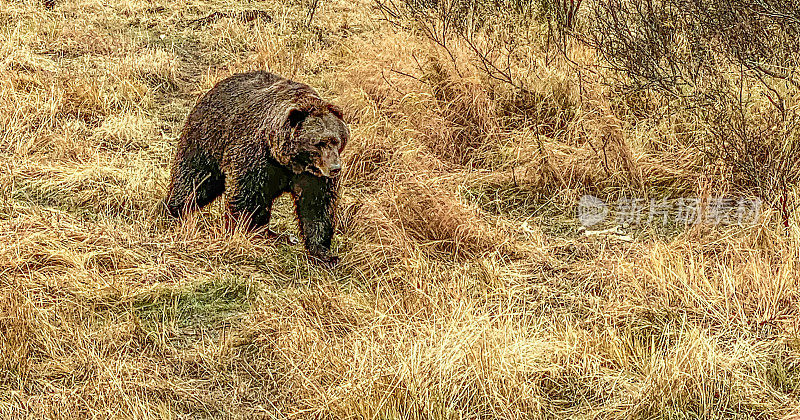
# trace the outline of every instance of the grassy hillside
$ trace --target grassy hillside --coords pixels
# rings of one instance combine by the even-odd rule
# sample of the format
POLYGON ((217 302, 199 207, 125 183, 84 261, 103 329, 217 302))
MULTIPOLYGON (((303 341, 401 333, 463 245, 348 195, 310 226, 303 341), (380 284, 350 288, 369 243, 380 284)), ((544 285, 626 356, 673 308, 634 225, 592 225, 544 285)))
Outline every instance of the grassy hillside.
MULTIPOLYGON (((766 206, 758 221, 747 226, 667 223, 633 224, 621 235, 584 235, 576 215, 579 199, 589 193, 611 202, 624 197, 704 197, 737 188, 704 172, 705 161, 678 120, 649 120, 632 98, 619 95, 594 72, 576 79, 574 68, 552 56, 528 53, 524 76, 534 90, 523 100, 485 78, 462 45, 451 56, 420 36, 388 24, 370 1, 322 0, 309 26, 308 3, 269 1, 216 1, 66 0, 47 11, 36 1, 0 1, 0 417, 273 418, 777 418, 800 413, 800 231, 795 217, 784 231, 766 206), (346 151, 336 248, 343 261, 331 271, 308 264, 303 248, 225 230, 220 202, 180 223, 160 216, 174 147, 185 117, 200 94, 231 73, 264 68, 307 83, 345 110, 353 138, 346 151)), ((273 229, 297 232, 290 199, 282 198, 273 217, 273 229)), ((577 50, 574 56, 591 62, 592 52, 577 50)))

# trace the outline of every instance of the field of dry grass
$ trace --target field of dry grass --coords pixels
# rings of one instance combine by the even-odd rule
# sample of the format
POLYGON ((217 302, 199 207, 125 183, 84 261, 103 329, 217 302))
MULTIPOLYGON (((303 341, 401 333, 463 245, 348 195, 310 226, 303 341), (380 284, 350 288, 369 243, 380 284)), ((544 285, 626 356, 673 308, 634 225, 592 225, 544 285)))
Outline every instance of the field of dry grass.
MULTIPOLYGON (((692 196, 736 189, 702 173, 702 158, 674 125, 632 120, 631 103, 589 76, 578 87, 568 66, 531 54, 528 76, 537 90, 523 107, 487 86, 466 55, 451 57, 467 69, 457 78, 443 53, 427 42, 382 20, 370 1, 323 0, 309 26, 306 2, 253 1, 67 0, 46 11, 37 1, 0 1, 0 417, 5 418, 437 418, 780 418, 800 414, 800 233, 796 219, 783 231, 769 210, 750 226, 633 226, 627 232, 634 240, 580 234, 576 210, 579 197, 590 193, 610 200, 625 196, 692 196), (174 145, 188 111, 200 94, 231 73, 264 68, 309 84, 344 109, 351 128, 335 246, 343 261, 330 272, 309 264, 302 248, 224 230, 221 203, 178 223, 161 217, 159 205, 166 189, 174 145)), ((275 230, 297 231, 289 199, 281 199, 273 221, 275 230)))

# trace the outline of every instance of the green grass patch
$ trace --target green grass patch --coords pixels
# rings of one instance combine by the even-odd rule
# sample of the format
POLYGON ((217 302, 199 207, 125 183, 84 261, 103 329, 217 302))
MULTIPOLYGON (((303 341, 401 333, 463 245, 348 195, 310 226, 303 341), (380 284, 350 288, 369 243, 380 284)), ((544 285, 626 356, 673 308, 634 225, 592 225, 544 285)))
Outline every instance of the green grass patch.
POLYGON ((251 284, 236 276, 223 276, 223 277, 186 288, 176 289, 163 289, 142 296, 135 300, 133 306, 135 312, 145 323, 167 325, 181 328, 193 326, 214 327, 231 318, 247 311, 257 295, 257 289, 251 284))
POLYGON ((573 208, 565 207, 535 191, 525 187, 512 184, 498 185, 486 184, 460 190, 462 197, 467 201, 475 203, 485 212, 540 226, 544 233, 554 236, 563 237, 572 237, 580 225, 573 208))
POLYGON ((766 379, 777 391, 796 396, 800 396, 800 363, 793 356, 790 349, 783 352, 779 352, 771 363, 767 364, 766 369, 766 379))

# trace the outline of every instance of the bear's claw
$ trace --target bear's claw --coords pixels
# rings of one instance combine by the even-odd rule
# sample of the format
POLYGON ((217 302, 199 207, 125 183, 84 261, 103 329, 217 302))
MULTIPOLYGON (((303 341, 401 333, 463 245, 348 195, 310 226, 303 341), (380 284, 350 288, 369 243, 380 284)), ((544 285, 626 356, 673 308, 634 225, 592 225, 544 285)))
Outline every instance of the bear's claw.
POLYGON ((323 267, 330 269, 336 266, 340 260, 339 256, 331 255, 311 255, 310 260, 314 263, 323 267))

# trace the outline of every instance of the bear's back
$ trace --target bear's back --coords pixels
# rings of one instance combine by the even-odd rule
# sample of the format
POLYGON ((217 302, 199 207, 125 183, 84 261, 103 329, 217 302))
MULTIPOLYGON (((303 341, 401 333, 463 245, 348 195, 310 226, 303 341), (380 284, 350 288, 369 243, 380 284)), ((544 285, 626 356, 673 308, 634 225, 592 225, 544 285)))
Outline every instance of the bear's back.
POLYGON ((231 76, 219 82, 200 99, 193 112, 197 111, 204 112, 209 111, 220 114, 230 116, 234 114, 249 113, 255 113, 262 114, 271 110, 277 102, 284 85, 296 83, 277 75, 264 71, 255 71, 231 76), (260 110, 252 109, 259 104, 263 108, 260 110))
POLYGON ((317 93, 308 85, 290 80, 266 71, 254 71, 233 75, 219 82, 200 99, 188 117, 184 133, 187 143, 196 144, 221 159, 225 149, 232 144, 262 146, 264 132, 277 130, 284 122, 287 110, 292 107, 302 107, 306 103, 321 101, 317 93))

